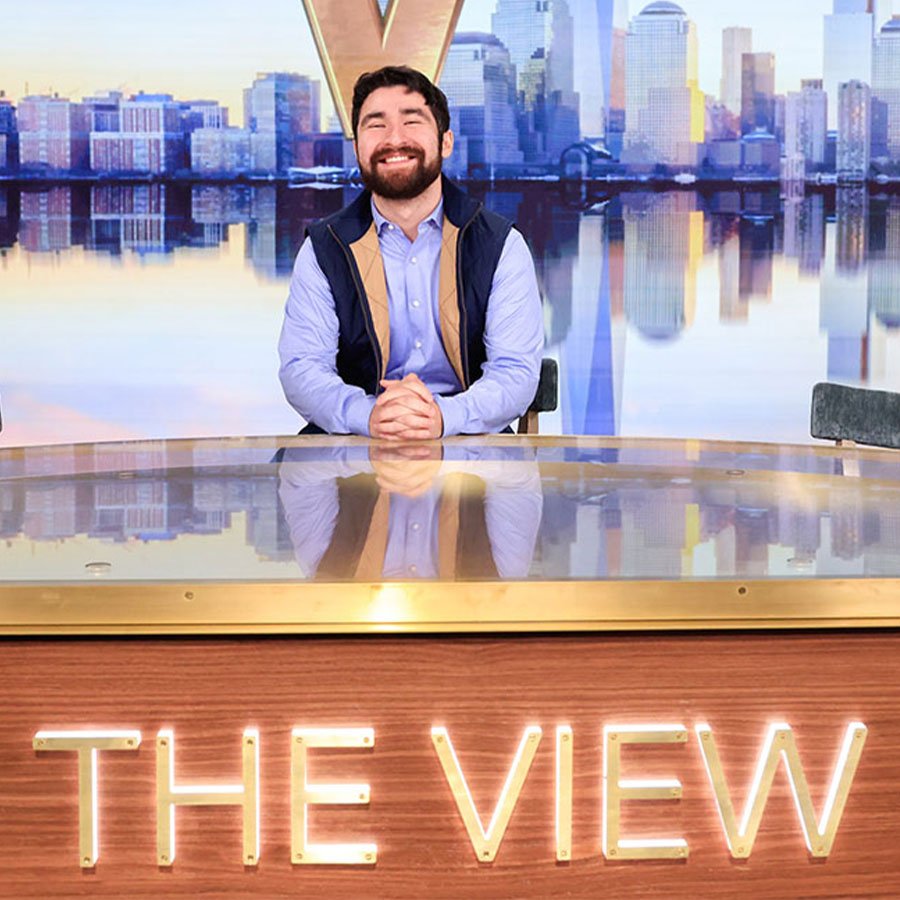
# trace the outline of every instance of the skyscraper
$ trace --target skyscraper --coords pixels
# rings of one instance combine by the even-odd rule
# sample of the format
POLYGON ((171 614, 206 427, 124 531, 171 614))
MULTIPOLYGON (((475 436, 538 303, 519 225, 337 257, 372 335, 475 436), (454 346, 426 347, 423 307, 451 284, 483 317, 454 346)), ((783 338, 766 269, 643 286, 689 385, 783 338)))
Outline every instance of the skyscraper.
POLYGON ((872 95, 883 106, 886 119, 886 149, 888 156, 894 159, 900 159, 900 16, 895 16, 882 27, 875 41, 873 54, 872 95))
POLYGON ((574 90, 574 28, 567 0, 498 0, 496 10, 492 16, 492 31, 508 49, 511 63, 515 66, 519 95, 523 108, 521 145, 527 161, 538 163, 556 163, 565 147, 578 140, 581 133, 578 110, 579 99, 574 90))
POLYGON ((833 13, 824 17, 824 49, 823 60, 824 88, 828 96, 828 128, 837 129, 838 85, 843 82, 858 80, 868 84, 872 84, 872 45, 875 27, 871 0, 834 0, 833 13))
POLYGON ((245 126, 251 133, 251 166, 256 171, 273 173, 286 171, 297 159, 295 135, 320 131, 320 83, 306 76, 290 73, 259 73, 251 87, 244 90, 244 112, 245 126))
POLYGON ((582 133, 586 139, 601 139, 616 156, 621 149, 621 134, 624 129, 624 41, 628 24, 627 0, 569 0, 574 26, 574 53, 573 57, 574 89, 579 96, 580 124, 582 133))
POLYGON ((784 152, 786 158, 791 159, 798 157, 802 159, 806 170, 824 164, 827 133, 827 95, 823 89, 822 79, 806 79, 801 82, 801 91, 788 93, 785 106, 785 129, 784 152))
POLYGON ((839 84, 838 138, 837 143, 837 172, 839 179, 861 181, 865 179, 868 172, 870 158, 871 110, 871 95, 869 85, 856 80, 839 84))
POLYGON ((704 97, 698 88, 697 41, 695 25, 678 5, 667 0, 655 0, 631 20, 626 40, 626 125, 623 158, 632 162, 658 162, 676 164, 696 164, 696 145, 704 140, 704 97))
POLYGON ((744 27, 730 27, 722 30, 722 71, 720 85, 720 101, 732 113, 737 116, 741 115, 742 72, 742 55, 752 53, 752 29, 744 27))
POLYGON ((774 135, 776 130, 775 115, 775 58, 773 53, 767 52, 742 54, 741 126, 741 132, 745 135, 761 129, 774 135))
POLYGON ((516 123, 516 74, 507 49, 496 36, 483 33, 470 32, 456 34, 450 47, 439 85, 446 95, 455 119, 452 123, 454 132, 466 138, 468 147, 468 162, 471 169, 490 174, 495 166, 514 165, 522 162, 523 157, 518 145, 518 133, 516 123))

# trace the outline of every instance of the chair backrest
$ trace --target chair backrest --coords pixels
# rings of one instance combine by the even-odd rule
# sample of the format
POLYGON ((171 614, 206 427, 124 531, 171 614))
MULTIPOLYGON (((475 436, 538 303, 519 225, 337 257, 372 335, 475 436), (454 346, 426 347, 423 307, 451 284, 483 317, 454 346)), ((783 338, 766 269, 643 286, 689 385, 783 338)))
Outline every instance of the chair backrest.
POLYGON ((536 434, 538 430, 538 413, 554 411, 558 404, 558 365, 556 360, 549 358, 543 358, 541 364, 540 378, 535 397, 525 414, 519 419, 518 434, 536 434))
POLYGON ((818 383, 813 387, 811 409, 811 435, 815 438, 838 441, 851 441, 856 443, 900 449, 900 394, 884 391, 849 387, 830 383, 818 383))

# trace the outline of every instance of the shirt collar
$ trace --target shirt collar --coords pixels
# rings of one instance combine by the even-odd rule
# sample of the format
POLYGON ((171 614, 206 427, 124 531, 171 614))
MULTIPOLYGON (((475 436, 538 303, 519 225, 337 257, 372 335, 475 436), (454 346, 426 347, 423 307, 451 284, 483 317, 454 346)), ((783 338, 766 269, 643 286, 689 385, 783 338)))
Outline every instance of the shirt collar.
MULTIPOLYGON (((370 201, 372 214, 377 233, 381 235, 386 227, 390 225, 399 230, 399 226, 384 217, 378 210, 372 198, 370 201)), ((439 230, 443 230, 443 198, 442 196, 436 207, 430 215, 425 218, 424 222, 429 223, 439 230)))

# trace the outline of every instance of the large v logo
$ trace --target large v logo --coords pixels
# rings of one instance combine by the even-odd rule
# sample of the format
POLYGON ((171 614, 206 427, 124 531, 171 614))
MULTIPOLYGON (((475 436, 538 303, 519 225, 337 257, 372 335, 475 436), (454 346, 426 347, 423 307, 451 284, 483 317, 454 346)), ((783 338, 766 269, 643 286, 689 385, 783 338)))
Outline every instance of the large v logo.
POLYGON ((436 83, 439 78, 464 0, 390 0, 383 18, 377 0, 302 0, 345 136, 352 137, 351 119, 352 89, 359 74, 387 65, 408 65, 419 70, 436 83))

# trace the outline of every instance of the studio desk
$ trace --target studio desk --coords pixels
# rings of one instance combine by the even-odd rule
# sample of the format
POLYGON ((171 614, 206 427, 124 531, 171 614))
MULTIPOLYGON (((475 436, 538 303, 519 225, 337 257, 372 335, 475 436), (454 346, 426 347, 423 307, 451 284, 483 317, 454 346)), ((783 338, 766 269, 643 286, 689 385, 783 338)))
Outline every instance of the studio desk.
POLYGON ((0 897, 672 898, 888 898, 900 892, 900 454, 885 451, 691 441, 497 437, 412 446, 378 446, 360 439, 242 439, 57 446, 0 452, 0 897))

